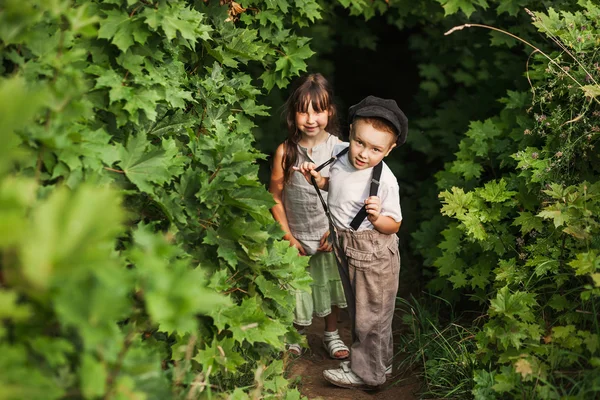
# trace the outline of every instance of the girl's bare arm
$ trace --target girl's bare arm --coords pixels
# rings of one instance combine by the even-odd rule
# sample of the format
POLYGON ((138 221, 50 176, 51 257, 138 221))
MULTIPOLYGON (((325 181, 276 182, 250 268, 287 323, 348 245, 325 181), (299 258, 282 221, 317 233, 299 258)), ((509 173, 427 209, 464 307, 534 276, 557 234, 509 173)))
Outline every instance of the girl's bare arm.
POLYGON ((282 162, 284 157, 285 145, 281 144, 276 151, 273 163, 269 187, 269 191, 272 195, 276 204, 271 208, 271 212, 275 220, 278 221, 283 231, 285 232, 284 239, 290 241, 291 244, 299 250, 300 254, 305 254, 305 251, 297 240, 291 234, 284 206, 282 197, 284 186, 284 172, 282 162))

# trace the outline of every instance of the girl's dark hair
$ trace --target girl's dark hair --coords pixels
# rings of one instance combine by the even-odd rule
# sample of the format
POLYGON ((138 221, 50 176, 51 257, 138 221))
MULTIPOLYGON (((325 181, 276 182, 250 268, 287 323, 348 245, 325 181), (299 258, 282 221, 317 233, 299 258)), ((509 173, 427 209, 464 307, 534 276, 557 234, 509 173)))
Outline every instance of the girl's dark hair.
POLYGON ((284 112, 288 130, 288 136, 284 143, 285 150, 283 160, 284 180, 288 181, 294 171, 292 168, 296 163, 298 156, 298 152, 297 145, 301 138, 301 133, 298 129, 295 122, 297 112, 306 113, 311 102, 313 109, 318 112, 329 111, 328 123, 325 129, 329 133, 335 136, 339 136, 339 128, 336 108, 333 99, 333 89, 329 82, 319 73, 315 73, 298 78, 294 83, 291 94, 285 104, 285 108, 284 112))

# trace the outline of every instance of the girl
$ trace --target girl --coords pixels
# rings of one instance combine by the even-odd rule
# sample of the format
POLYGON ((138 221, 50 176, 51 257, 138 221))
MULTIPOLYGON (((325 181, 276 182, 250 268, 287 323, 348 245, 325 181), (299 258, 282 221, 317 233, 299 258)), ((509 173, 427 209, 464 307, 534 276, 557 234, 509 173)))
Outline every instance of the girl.
MULTIPOLYGON (((313 313, 325 319, 324 345, 333 359, 346 359, 349 355, 349 349, 340 338, 337 327, 339 308, 346 308, 346 302, 332 246, 328 241, 329 229, 328 221, 318 198, 315 188, 307 182, 303 175, 292 170, 307 160, 318 165, 332 157, 334 146, 340 141, 337 137, 336 111, 333 101, 333 91, 327 80, 320 74, 310 74, 299 79, 285 105, 285 111, 289 137, 277 149, 274 159, 269 188, 277 204, 271 210, 274 217, 280 224, 285 233, 284 239, 297 248, 300 254, 310 256, 309 272, 314 281, 312 285, 312 295, 302 291, 295 291, 296 303, 294 323, 299 332, 311 324, 313 313)), ((288 345, 289 351, 300 356, 301 349, 298 343, 288 345)), ((320 172, 328 177, 329 167, 320 172)), ((326 191, 321 194, 326 198, 326 191)))

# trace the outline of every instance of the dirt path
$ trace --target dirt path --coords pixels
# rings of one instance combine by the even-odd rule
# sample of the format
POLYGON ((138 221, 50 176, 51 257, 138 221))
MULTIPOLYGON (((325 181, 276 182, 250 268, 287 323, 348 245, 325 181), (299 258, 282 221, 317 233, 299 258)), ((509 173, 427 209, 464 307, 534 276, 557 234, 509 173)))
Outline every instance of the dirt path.
MULTIPOLYGON (((299 358, 290 362, 289 371, 289 378, 293 380, 300 377, 299 387, 302 394, 310 399, 361 400, 415 400, 419 398, 414 394, 418 388, 418 381, 413 378, 406 379, 401 382, 397 383, 401 378, 395 371, 384 386, 377 391, 369 392, 340 388, 333 385, 324 380, 321 373, 326 369, 335 368, 339 365, 339 361, 334 360, 329 357, 321 342, 324 328, 323 318, 315 318, 312 326, 308 328, 307 337, 310 348, 299 358)), ((339 328, 342 338, 348 346, 351 342, 351 335, 349 327, 349 321, 346 314, 342 314, 342 320, 339 324, 339 328)))

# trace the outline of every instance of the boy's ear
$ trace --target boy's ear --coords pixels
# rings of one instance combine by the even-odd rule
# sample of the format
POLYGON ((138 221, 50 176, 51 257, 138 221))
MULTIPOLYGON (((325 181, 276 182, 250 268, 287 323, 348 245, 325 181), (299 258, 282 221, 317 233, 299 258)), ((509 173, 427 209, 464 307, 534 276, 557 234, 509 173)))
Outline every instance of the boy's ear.
POLYGON ((396 147, 396 143, 393 143, 390 147, 389 149, 385 155, 386 158, 393 149, 394 148, 396 147))

